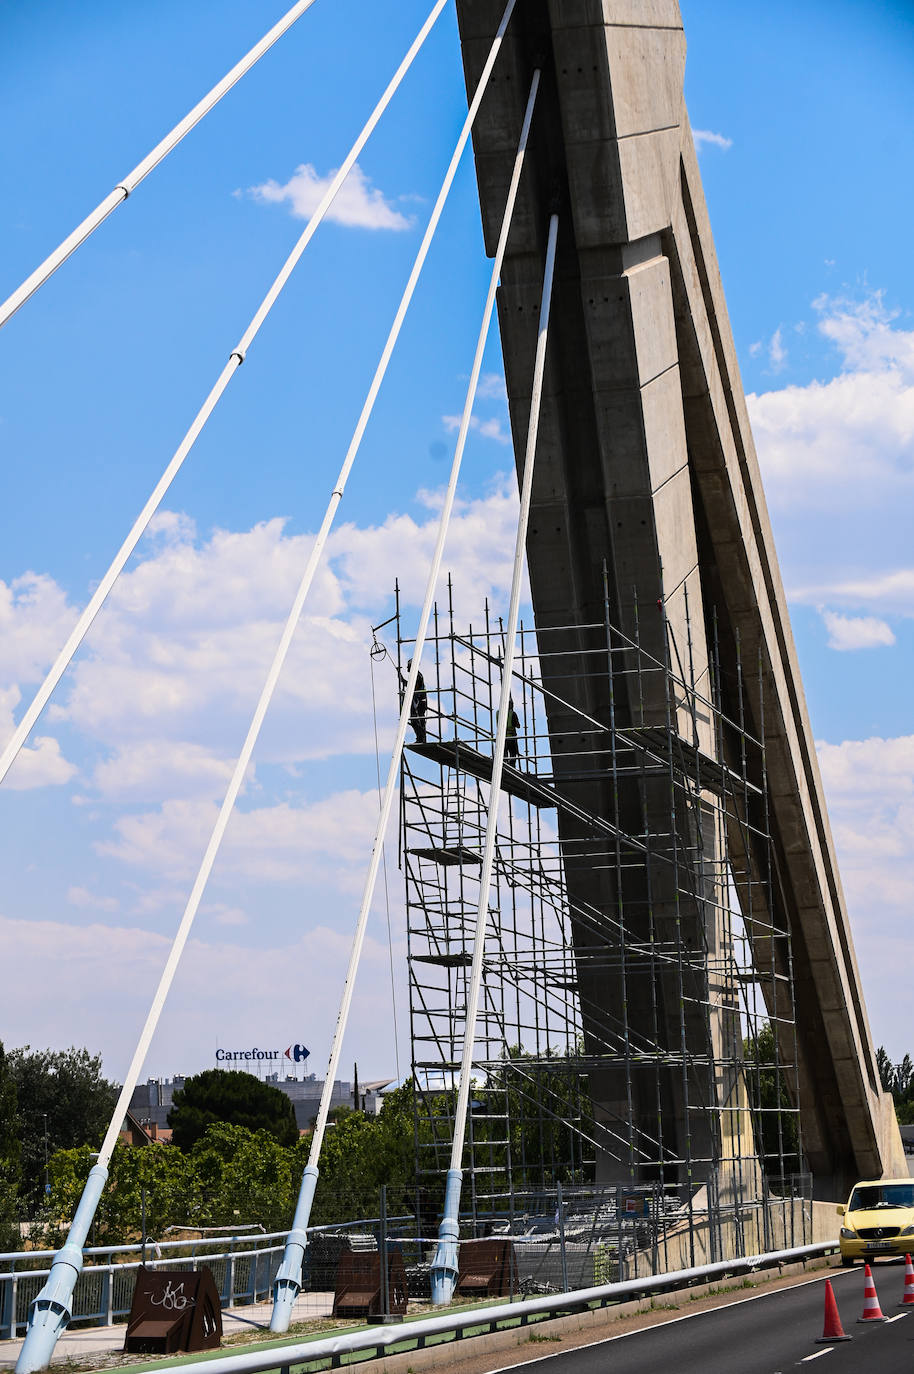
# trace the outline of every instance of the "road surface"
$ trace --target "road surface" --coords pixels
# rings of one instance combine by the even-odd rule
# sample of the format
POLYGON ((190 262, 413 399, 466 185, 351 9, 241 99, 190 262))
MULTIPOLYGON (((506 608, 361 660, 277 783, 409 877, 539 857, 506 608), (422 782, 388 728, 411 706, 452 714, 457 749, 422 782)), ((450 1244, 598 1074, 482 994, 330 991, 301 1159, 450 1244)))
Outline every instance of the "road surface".
POLYGON ((604 1340, 599 1343, 522 1364, 524 1374, 680 1374, 785 1374, 789 1370, 810 1368, 816 1374, 911 1374, 914 1369, 914 1307, 900 1307, 904 1284, 904 1261, 882 1261, 872 1268, 885 1323, 856 1324, 863 1308, 863 1267, 830 1273, 844 1329, 853 1339, 832 1346, 816 1342, 823 1332, 824 1277, 791 1288, 758 1295, 712 1311, 677 1317, 664 1324, 604 1340))

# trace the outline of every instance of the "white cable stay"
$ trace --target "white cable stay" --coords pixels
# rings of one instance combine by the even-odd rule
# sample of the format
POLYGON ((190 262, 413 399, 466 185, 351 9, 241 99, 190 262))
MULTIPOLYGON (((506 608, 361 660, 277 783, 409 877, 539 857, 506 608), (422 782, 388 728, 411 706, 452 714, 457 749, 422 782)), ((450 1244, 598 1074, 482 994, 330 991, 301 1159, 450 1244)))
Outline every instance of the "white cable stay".
POLYGON ((464 1144, 483 965, 491 883, 497 834, 498 818, 524 562, 541 407, 559 220, 554 213, 550 220, 528 428, 505 645, 483 859, 479 882, 479 898, 464 1027, 464 1038, 450 1162, 447 1179, 444 1213, 439 1232, 439 1241, 432 1267, 432 1300, 437 1306, 451 1300, 457 1276, 456 1243, 459 1233, 459 1207, 464 1144))
MULTIPOLYGON (((351 471, 445 205, 500 44, 500 38, 491 53, 435 205, 355 431, 337 479, 310 554, 208 844, 119 1097, 118 1103, 99 1155, 99 1163, 106 1167, 149 1047, 253 753, 253 751, 306 602, 351 471)), ((431 23, 447 0, 440 0, 427 23, 431 23)), ((510 0, 509 11, 517 1, 510 0)))
POLYGON ((125 176, 99 204, 59 245, 0 306, 0 329, 16 312, 128 197, 145 178, 221 100, 234 86, 316 1, 299 0, 261 39, 189 112, 153 149, 132 171, 125 176))
MULTIPOLYGON (((332 1087, 337 1075, 347 1023, 394 798, 415 689, 439 576, 495 302, 519 188, 541 73, 534 72, 476 348, 449 479, 440 516, 437 537, 405 687, 396 736, 375 833, 326 1073, 293 1225, 277 1277, 271 1325, 273 1331, 287 1331, 291 1319, 293 1302, 299 1290, 309 1221, 319 1170, 319 1162, 332 1100, 332 1087)), ((500 41, 515 6, 510 0, 496 42, 500 41)))
MULTIPOLYGON (((82 1259, 81 1251, 107 1178, 107 1170, 122 1122, 162 1012, 246 772, 325 545, 350 472, 457 171, 497 55, 505 26, 517 0, 509 0, 506 16, 482 74, 478 88, 453 155, 356 428, 292 606, 219 813, 144 1024, 95 1166, 91 1170, 65 1245, 55 1258, 47 1284, 31 1306, 29 1331, 17 1365, 18 1374, 32 1374, 47 1366, 59 1333, 69 1319, 69 1306, 82 1259)), ((438 0, 419 38, 428 32, 447 0, 438 0)))
MULTIPOLYGON (((48 1280, 30 1307, 28 1331, 16 1366, 17 1374, 35 1374, 49 1365, 58 1337, 68 1323, 75 1284, 83 1262, 82 1251, 108 1176, 108 1167, 120 1129, 171 986, 284 661, 313 577, 332 517, 342 493, 342 472, 323 524, 298 591, 207 848, 162 973, 100 1151, 87 1180, 63 1247, 56 1254, 48 1280)), ((324 214, 349 171, 359 148, 373 128, 448 0, 438 0, 349 157, 335 180, 232 357, 239 363, 292 269, 323 209, 324 214)), ((62 655, 55 667, 62 666, 47 690, 45 701, 70 658, 62 655)), ((109 590, 127 557, 122 547, 120 567, 109 569, 109 590)), ((98 608, 91 603, 80 622, 85 621, 84 633, 98 608)), ((18 751, 9 748, 3 761, 7 769, 18 751)), ((70 657, 81 639, 73 634, 70 657)), ((427 234, 420 252, 427 252, 430 239, 427 234)), ((163 477, 159 499, 169 483, 163 477)), ((145 509, 146 523, 156 507, 145 509)), ((351 468, 354 451, 346 457, 351 468)), ((25 736, 21 725, 17 735, 25 736)))
POLYGON ((4 779, 56 687, 206 423, 244 359, 248 350, 320 224, 327 214, 364 147, 400 85, 448 0, 437 0, 429 15, 385 91, 326 191, 303 232, 273 283, 219 377, 83 612, 0 757, 0 785, 4 779))

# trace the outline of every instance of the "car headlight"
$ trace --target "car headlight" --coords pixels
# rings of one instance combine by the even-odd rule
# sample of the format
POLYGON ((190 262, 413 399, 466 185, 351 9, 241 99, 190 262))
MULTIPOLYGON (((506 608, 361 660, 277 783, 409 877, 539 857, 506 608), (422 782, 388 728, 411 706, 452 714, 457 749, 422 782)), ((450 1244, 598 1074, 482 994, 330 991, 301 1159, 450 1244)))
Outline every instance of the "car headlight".
POLYGON ((840 1238, 849 1240, 850 1239, 858 1239, 857 1234, 853 1229, 843 1226, 840 1229, 840 1238))
POLYGON ((902 1229, 900 1233, 901 1236, 910 1236, 914 1235, 914 1223, 902 1229))

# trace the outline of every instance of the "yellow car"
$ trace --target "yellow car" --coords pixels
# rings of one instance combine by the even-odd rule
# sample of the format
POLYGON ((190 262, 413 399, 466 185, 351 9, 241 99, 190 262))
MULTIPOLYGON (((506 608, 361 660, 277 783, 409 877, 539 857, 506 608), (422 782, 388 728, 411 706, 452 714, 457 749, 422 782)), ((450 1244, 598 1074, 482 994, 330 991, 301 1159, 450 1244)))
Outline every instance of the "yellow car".
POLYGON ((844 1220, 839 1236, 842 1265, 849 1266, 856 1261, 884 1256, 901 1256, 914 1249, 914 1177, 906 1180, 887 1180, 859 1183, 854 1187, 847 1205, 837 1206, 837 1212, 844 1220))

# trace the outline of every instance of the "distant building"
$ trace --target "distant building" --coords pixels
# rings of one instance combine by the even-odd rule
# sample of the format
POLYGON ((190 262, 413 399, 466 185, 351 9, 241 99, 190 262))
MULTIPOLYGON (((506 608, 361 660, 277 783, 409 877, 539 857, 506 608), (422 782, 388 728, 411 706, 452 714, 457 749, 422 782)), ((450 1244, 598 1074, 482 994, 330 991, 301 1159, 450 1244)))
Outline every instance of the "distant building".
MULTIPOLYGON (((151 1138, 161 1140, 170 1138, 167 1119, 173 1103, 174 1092, 182 1088, 186 1080, 182 1074, 169 1079, 151 1079, 135 1088, 129 1107, 130 1116, 151 1138)), ((308 1130, 316 1117, 324 1083, 314 1075, 298 1078, 275 1073, 265 1075, 263 1080, 282 1091, 292 1101, 299 1130, 308 1130)), ((366 1112, 374 1115, 380 1110, 382 1090, 394 1080, 388 1079, 359 1083, 360 1108, 366 1112)), ((352 1082, 338 1082, 333 1085, 331 1108, 342 1106, 355 1107, 352 1082)))

